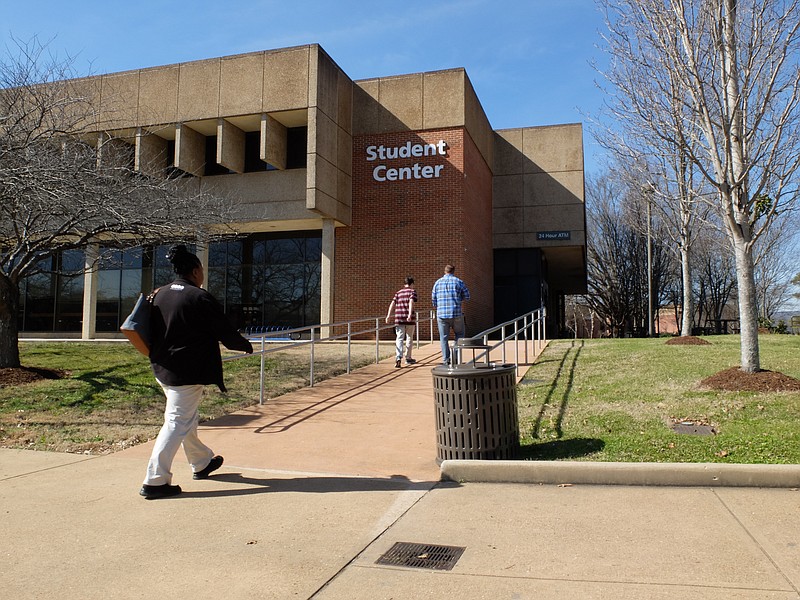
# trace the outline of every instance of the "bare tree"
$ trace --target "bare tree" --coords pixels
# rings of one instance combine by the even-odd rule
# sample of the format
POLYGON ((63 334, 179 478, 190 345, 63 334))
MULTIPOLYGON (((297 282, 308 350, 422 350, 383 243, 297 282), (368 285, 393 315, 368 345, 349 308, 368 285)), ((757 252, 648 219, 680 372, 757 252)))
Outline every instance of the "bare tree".
POLYGON ((94 243, 129 246, 169 240, 194 238, 203 223, 225 223, 225 202, 197 193, 189 180, 150 177, 134 169, 132 145, 99 130, 92 105, 82 94, 71 70, 71 61, 58 59, 47 52, 47 48, 34 39, 8 51, 0 66, 0 367, 19 367, 18 333, 19 287, 23 279, 40 271, 44 259, 94 243))
POLYGON ((784 219, 778 227, 774 227, 767 235, 760 237, 755 247, 756 256, 755 271, 756 292, 758 299, 758 314, 761 321, 771 322, 775 314, 790 298, 792 284, 789 278, 794 265, 792 258, 797 256, 797 243, 791 234, 796 227, 796 220, 784 219))
POLYGON ((648 240, 652 245, 652 292, 655 310, 661 307, 671 285, 669 278, 672 270, 668 252, 664 248, 662 231, 656 221, 651 241, 645 233, 645 215, 640 198, 640 190, 627 188, 626 182, 612 175, 589 181, 587 186, 588 240, 588 280, 589 294, 586 298, 589 305, 605 323, 614 337, 626 334, 645 335, 648 329, 648 297, 647 248, 648 240))
POLYGON ((727 242, 716 228, 710 227, 702 232, 698 238, 693 260, 696 264, 697 323, 702 326, 713 325, 714 332, 722 333, 721 323, 732 295, 736 289, 736 277, 734 260, 730 253, 721 252, 727 242))
POLYGON ((800 163, 800 107, 800 72, 797 47, 800 42, 800 0, 598 0, 606 15, 613 66, 623 66, 642 90, 654 90, 653 79, 665 93, 636 98, 637 90, 633 85, 619 91, 632 103, 644 103, 640 111, 650 117, 642 123, 655 135, 671 140, 714 189, 714 206, 721 216, 735 261, 741 330, 741 368, 749 373, 760 369, 754 258, 754 244, 770 227, 775 217, 792 206, 797 200, 796 174, 800 163))

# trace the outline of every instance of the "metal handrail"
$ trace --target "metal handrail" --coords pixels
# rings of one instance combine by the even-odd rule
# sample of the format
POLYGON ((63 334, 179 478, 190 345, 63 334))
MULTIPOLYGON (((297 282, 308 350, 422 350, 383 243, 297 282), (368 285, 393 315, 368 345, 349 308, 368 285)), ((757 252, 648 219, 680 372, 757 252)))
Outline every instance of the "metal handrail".
MULTIPOLYGON (((524 339, 524 362, 528 364, 528 341, 534 341, 534 355, 537 356, 546 342, 546 309, 542 307, 488 329, 472 337, 471 339, 481 339, 483 348, 481 352, 473 356, 472 363, 482 360, 488 362, 490 353, 502 345, 502 363, 507 362, 506 355, 506 341, 514 340, 514 364, 518 369, 520 362, 518 340, 524 339), (498 332, 500 333, 500 339, 491 345, 489 337, 498 332), (513 328, 512 332, 507 334, 507 330, 513 328)), ((457 364, 461 363, 461 354, 458 344, 454 348, 454 356, 457 364)), ((462 342, 461 349, 465 347, 462 342)))
MULTIPOLYGON (((315 382, 314 368, 315 362, 315 348, 317 344, 342 340, 347 340, 346 372, 351 373, 352 342, 354 338, 375 335, 375 364, 380 361, 380 335, 382 331, 394 328, 394 324, 380 324, 385 320, 379 316, 355 320, 315 325, 262 333, 248 336, 256 345, 260 339, 260 348, 254 350, 253 355, 241 354, 223 358, 223 362, 260 356, 259 395, 259 405, 264 403, 264 383, 266 368, 266 356, 272 353, 298 347, 307 346, 309 350, 309 387, 313 387, 315 382), (285 341, 287 337, 300 336, 297 341, 285 341)), ((536 355, 545 342, 545 309, 541 308, 495 326, 476 335, 472 339, 482 339, 487 349, 473 358, 473 362, 482 359, 488 360, 488 353, 502 345, 502 360, 506 363, 506 351, 505 342, 513 339, 517 343, 521 337, 526 341, 524 360, 528 362, 528 341, 534 341, 536 355), (493 344, 489 344, 489 337, 500 331, 500 340, 493 344), (513 327, 513 333, 507 334, 507 330, 513 327)), ((415 332, 416 345, 419 349, 422 324, 428 323, 429 341, 433 343, 436 318, 435 311, 430 311, 426 317, 421 317, 418 311, 415 332)), ((515 342, 515 367, 519 366, 519 345, 515 342)), ((456 350, 454 354, 457 363, 460 359, 460 353, 456 350)), ((438 325, 436 328, 438 340, 438 325)))
MULTIPOLYGON (((266 369, 266 356, 272 353, 305 346, 309 347, 309 386, 313 388, 315 381, 314 369, 315 361, 315 348, 317 344, 343 340, 347 340, 346 372, 351 373, 352 340, 375 334, 375 363, 380 362, 380 336, 382 331, 394 328, 394 324, 382 324, 384 318, 372 317, 356 320, 322 324, 247 335, 254 345, 254 354, 240 354, 223 358, 224 362, 260 356, 259 393, 259 405, 264 403, 264 381, 266 369), (290 338, 298 337, 297 341, 285 341, 290 338)), ((434 323, 436 319, 434 311, 430 311, 426 318, 417 313, 415 336, 417 348, 420 346, 421 326, 424 322, 429 324, 430 342, 434 341, 434 323)))

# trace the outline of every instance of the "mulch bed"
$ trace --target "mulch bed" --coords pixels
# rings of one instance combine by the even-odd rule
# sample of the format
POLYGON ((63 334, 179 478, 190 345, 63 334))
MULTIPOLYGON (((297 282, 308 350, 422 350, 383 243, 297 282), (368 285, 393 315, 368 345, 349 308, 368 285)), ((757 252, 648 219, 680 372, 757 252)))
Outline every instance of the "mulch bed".
POLYGON ((67 371, 42 368, 28 367, 21 367, 19 368, 4 368, 0 369, 0 387, 5 387, 30 383, 46 379, 54 380, 68 377, 70 373, 67 371))
POLYGON ((744 372, 738 366, 720 372, 701 381, 701 387, 718 390, 735 391, 774 392, 800 392, 800 380, 790 377, 779 372, 764 370, 753 373, 744 372))

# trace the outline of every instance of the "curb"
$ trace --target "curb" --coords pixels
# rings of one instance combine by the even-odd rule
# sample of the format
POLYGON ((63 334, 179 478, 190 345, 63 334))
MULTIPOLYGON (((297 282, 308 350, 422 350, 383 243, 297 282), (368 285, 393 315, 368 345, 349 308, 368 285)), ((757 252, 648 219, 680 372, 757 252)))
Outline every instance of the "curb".
POLYGON ((444 460, 441 464, 441 480, 459 482, 555 484, 623 485, 638 486, 735 487, 767 487, 790 488, 800 487, 800 465, 773 465, 694 463, 629 463, 557 461, 471 460, 444 460))

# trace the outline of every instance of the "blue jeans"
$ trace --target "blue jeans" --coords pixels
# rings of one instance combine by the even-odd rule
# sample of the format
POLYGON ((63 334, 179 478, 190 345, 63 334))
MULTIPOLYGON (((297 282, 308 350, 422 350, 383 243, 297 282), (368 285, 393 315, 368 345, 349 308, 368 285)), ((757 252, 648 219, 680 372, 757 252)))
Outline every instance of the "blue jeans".
POLYGON ((450 329, 454 331, 456 341, 464 336, 464 315, 451 318, 437 318, 437 322, 439 330, 441 349, 444 363, 449 364, 451 359, 448 341, 450 329))

